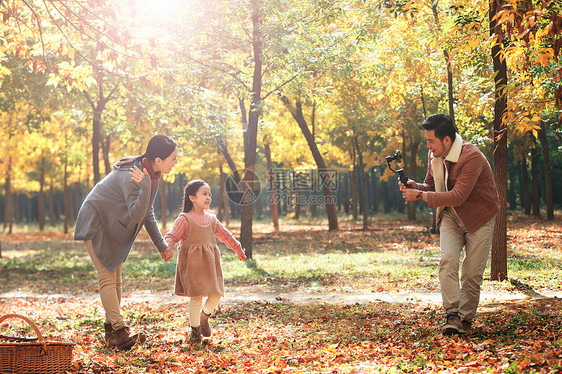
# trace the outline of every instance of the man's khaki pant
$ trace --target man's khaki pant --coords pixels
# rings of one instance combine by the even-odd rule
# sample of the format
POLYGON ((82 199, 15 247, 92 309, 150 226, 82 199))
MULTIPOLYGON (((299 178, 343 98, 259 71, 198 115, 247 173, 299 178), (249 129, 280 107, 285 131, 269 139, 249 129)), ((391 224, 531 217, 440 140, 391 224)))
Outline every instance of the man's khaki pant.
POLYGON ((468 233, 464 225, 452 208, 446 208, 443 213, 440 228, 440 249, 441 253, 439 271, 439 277, 444 308, 447 314, 458 312, 462 320, 471 321, 475 317, 480 297, 480 288, 483 281, 483 274, 485 270, 493 237, 495 222, 495 217, 473 233, 468 233), (465 256, 462 262, 460 284, 459 283, 459 260, 464 246, 465 256))
POLYGON ((88 252, 93 262, 95 268, 98 274, 99 287, 101 300, 106 314, 106 321, 111 323, 114 330, 118 330, 126 326, 120 309, 121 295, 121 271, 122 265, 112 271, 102 265, 95 254, 91 240, 85 240, 85 244, 88 252))

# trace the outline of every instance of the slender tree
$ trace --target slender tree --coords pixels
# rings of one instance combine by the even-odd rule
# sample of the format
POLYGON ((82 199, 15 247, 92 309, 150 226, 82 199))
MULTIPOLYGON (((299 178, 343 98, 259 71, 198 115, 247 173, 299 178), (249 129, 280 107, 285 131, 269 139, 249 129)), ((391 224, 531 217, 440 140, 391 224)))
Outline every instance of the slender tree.
POLYGON ((543 158, 545 178, 545 189, 546 197, 545 195, 546 209, 546 220, 554 220, 553 190, 552 174, 551 159, 550 161, 549 143, 547 139, 545 126, 544 122, 541 122, 541 128, 538 132, 538 136, 541 145, 543 158))
POLYGON ((495 94, 493 127, 494 131, 494 160, 493 164, 495 181, 498 190, 500 210, 497 215, 492 246, 491 271, 491 280, 504 281, 507 277, 507 163, 507 142, 508 134, 505 119, 507 107, 507 67, 502 40, 503 32, 497 21, 497 15, 505 3, 505 0, 490 0, 489 25, 490 36, 494 42, 491 49, 494 72, 495 94))
POLYGON ((324 159, 314 139, 304 116, 302 109, 302 102, 297 100, 294 106, 286 96, 282 95, 281 98, 282 101, 288 109, 300 128, 308 144, 318 168, 320 179, 326 202, 325 205, 327 214, 329 230, 338 230, 338 226, 337 211, 333 192, 330 186, 330 175, 324 159))

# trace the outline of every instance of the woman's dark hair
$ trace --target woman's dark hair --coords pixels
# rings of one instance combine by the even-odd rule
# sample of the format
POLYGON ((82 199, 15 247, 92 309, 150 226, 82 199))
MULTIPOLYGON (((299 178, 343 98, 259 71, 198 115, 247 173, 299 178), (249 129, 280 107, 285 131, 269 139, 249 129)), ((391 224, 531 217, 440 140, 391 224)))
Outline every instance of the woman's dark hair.
POLYGON ((193 180, 187 183, 184 189, 183 206, 183 212, 188 212, 192 210, 193 208, 193 203, 189 198, 189 196, 195 196, 200 187, 206 184, 207 184, 204 180, 198 179, 197 180, 193 180))
POLYGON ((141 156, 145 157, 149 160, 153 161, 157 158, 164 160, 169 157, 176 148, 176 144, 173 139, 165 135, 156 135, 152 137, 148 144, 145 153, 141 156))
POLYGON ((154 135, 150 140, 147 146, 145 153, 139 156, 132 156, 123 158, 117 163, 121 166, 135 162, 140 161, 144 158, 146 158, 151 161, 153 161, 157 158, 164 160, 171 155, 177 146, 174 140, 169 137, 165 135, 154 135))
POLYGON ((453 142, 456 136, 457 130, 449 116, 442 114, 435 114, 428 117, 421 125, 425 130, 435 130, 434 133, 437 138, 441 140, 448 136, 453 142))

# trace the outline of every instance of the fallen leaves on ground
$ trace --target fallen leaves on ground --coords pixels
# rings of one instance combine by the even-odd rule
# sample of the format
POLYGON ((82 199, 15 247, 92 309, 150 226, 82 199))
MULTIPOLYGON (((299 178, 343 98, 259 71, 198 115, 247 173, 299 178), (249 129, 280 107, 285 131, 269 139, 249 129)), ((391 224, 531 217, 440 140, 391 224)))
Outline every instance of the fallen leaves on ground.
MULTIPOLYGON (((209 343, 191 346, 185 342, 189 332, 187 303, 124 303, 124 315, 134 330, 144 330, 150 335, 146 343, 123 353, 105 348, 103 342, 103 318, 101 304, 92 300, 68 298, 64 299, 38 299, 19 301, 0 301, 0 314, 15 312, 31 317, 49 339, 75 342, 72 373, 317 373, 432 372, 469 373, 486 371, 493 373, 555 373, 562 370, 562 306, 559 299, 541 299, 502 303, 485 304, 474 325, 474 331, 471 337, 445 337, 440 332, 443 316, 439 306, 419 303, 373 303, 336 306, 329 304, 299 305, 283 302, 276 303, 256 302, 221 306, 211 320, 214 331, 209 343)), ((24 328, 21 324, 3 323, 2 330, 24 328)), ((25 330, 15 332, 33 334, 25 330)))
MULTIPOLYGON (((2 237, 5 260, 1 265, 2 288, 12 296, 0 300, 0 314, 17 313, 31 317, 49 339, 75 342, 71 373, 340 373, 344 374, 387 373, 558 373, 562 371, 562 310, 560 299, 542 297, 541 293, 558 292, 562 289, 560 266, 560 242, 562 238, 560 219, 549 223, 518 215, 510 217, 508 234, 509 282, 483 282, 485 291, 518 291, 530 295, 522 300, 509 302, 482 301, 471 337, 444 337, 440 332, 444 317, 441 306, 414 301, 408 303, 384 302, 347 305, 320 303, 309 305, 293 304, 282 298, 274 303, 256 302, 222 305, 211 320, 215 332, 208 344, 192 346, 185 343, 189 333, 187 302, 139 301, 123 300, 124 317, 134 330, 144 330, 150 335, 146 343, 127 352, 119 352, 105 348, 103 338, 103 309, 95 291, 95 275, 82 246, 69 237, 53 234, 25 234, 2 237)), ((391 221, 374 222, 364 232, 358 223, 341 223, 340 231, 330 232, 320 225, 287 224, 281 232, 272 232, 271 228, 255 227, 256 252, 286 261, 294 254, 298 255, 289 266, 328 254, 344 260, 335 264, 338 271, 328 272, 320 266, 314 275, 270 274, 258 267, 250 277, 227 278, 227 292, 234 292, 238 287, 292 291, 321 288, 324 294, 353 291, 386 292, 401 290, 437 292, 438 237, 419 224, 391 221), (371 266, 368 272, 342 274, 347 268, 371 266), (360 254, 381 254, 364 258, 362 264, 360 254), (399 265, 390 272, 389 265, 395 263, 399 265)), ((140 275, 127 273, 124 294, 157 289, 171 289, 173 269, 160 268, 145 258, 155 250, 143 233, 126 265, 139 264, 140 275)), ((6 323, 0 325, 0 333, 33 335, 33 331, 23 323, 6 323)))

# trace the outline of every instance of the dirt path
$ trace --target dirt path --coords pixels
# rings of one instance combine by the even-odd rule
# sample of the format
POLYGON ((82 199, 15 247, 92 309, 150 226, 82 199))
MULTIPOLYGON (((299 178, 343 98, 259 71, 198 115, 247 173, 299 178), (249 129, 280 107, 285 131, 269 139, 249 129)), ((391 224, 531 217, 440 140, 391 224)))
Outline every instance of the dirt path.
MULTIPOLYGON (((315 288, 303 289, 293 292, 273 290, 257 290, 252 287, 231 287, 227 289, 227 296, 223 299, 222 304, 236 304, 257 301, 274 303, 282 302, 305 305, 326 303, 331 304, 345 304, 381 302, 408 303, 422 303, 441 304, 441 296, 440 292, 424 293, 398 292, 327 292, 315 288)), ((520 300, 534 298, 562 298, 562 292, 552 292, 540 294, 533 292, 529 293, 516 291, 512 292, 481 292, 481 302, 520 300)), ((136 291, 124 296, 123 301, 130 302, 184 303, 188 302, 186 298, 176 296, 169 292, 136 291)), ((59 294, 39 294, 14 291, 0 294, 0 300, 8 301, 12 299, 66 299, 70 298, 83 299, 99 299, 99 294, 91 293, 77 295, 59 294)))

